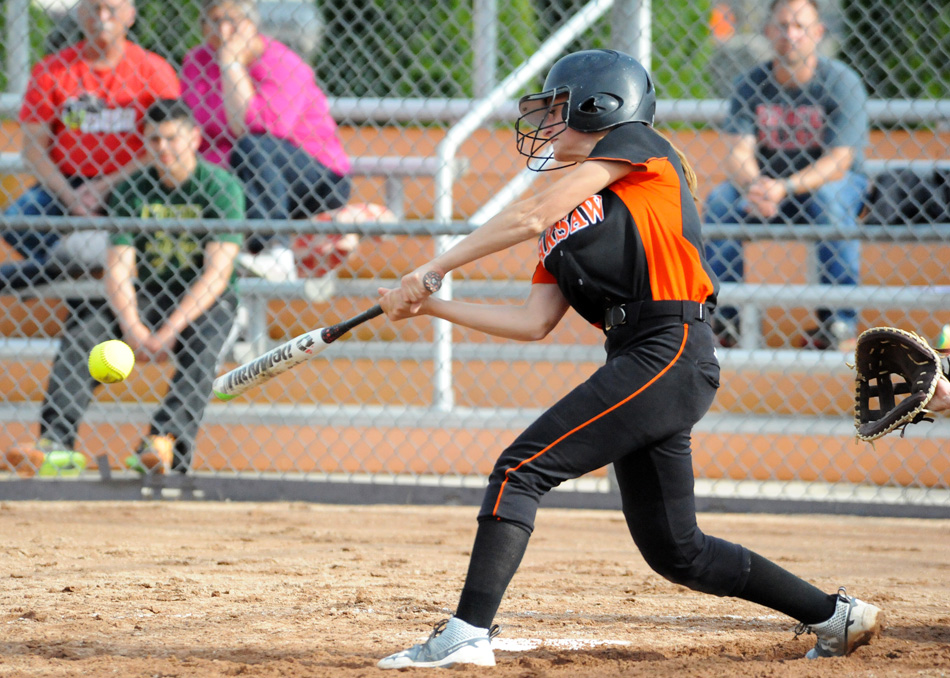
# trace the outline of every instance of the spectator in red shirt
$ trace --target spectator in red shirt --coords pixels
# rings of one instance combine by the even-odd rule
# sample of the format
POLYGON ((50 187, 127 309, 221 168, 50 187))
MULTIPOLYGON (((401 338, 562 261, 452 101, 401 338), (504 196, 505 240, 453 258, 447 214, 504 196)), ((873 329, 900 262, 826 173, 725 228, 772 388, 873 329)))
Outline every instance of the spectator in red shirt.
MULTIPOLYGON (((157 99, 179 97, 180 85, 174 68, 161 57, 129 41, 126 36, 136 17, 134 0, 80 0, 77 18, 86 39, 42 59, 33 69, 19 116, 24 139, 23 154, 38 181, 5 211, 5 216, 101 216, 105 200, 114 186, 143 165, 142 122, 145 110, 157 99)), ((18 288, 52 280, 67 271, 102 268, 108 238, 106 233, 77 232, 61 239, 57 232, 14 229, 2 236, 26 261, 0 265, 0 287, 18 288)))

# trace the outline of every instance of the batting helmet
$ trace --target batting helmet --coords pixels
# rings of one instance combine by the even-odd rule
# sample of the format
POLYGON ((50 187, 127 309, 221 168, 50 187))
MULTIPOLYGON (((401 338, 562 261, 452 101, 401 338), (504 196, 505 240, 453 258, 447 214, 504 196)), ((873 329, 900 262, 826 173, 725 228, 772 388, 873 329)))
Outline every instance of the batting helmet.
POLYGON ((564 56, 553 65, 546 78, 543 91, 522 97, 519 102, 520 116, 516 125, 519 153, 538 159, 538 150, 551 139, 541 135, 544 129, 562 122, 572 129, 582 132, 602 131, 628 122, 653 124, 656 105, 656 94, 652 80, 642 65, 634 58, 621 52, 600 49, 580 51, 564 56), (561 107, 555 121, 545 124, 556 105, 561 107), (527 153, 524 148, 530 141, 530 149, 527 153), (554 101, 560 98, 564 103, 554 101))

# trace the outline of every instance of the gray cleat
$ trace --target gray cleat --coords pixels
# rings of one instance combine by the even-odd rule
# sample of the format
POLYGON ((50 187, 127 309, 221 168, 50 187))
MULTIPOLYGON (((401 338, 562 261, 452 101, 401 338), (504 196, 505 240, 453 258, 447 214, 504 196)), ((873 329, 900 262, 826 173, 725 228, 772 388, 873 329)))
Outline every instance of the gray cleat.
POLYGON ((796 629, 796 636, 806 633, 814 633, 817 637, 817 645, 806 654, 806 658, 832 657, 849 655, 858 647, 868 644, 883 628, 884 614, 878 607, 846 595, 846 591, 844 587, 839 589, 835 612, 828 621, 812 625, 800 624, 796 629))
POLYGON ((498 632, 497 625, 487 629, 472 626, 461 620, 454 617, 437 623, 429 637, 424 643, 415 645, 408 649, 388 656, 377 662, 380 669, 398 669, 410 667, 448 667, 454 664, 472 664, 480 666, 495 666, 495 660, 490 641, 498 632))

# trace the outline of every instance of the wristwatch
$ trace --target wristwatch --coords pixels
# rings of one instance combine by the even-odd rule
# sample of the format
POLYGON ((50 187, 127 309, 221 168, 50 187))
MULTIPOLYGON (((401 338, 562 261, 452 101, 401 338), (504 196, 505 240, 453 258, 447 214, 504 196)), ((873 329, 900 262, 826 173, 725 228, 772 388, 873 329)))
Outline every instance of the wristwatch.
POLYGON ((796 194, 796 190, 794 185, 790 177, 788 177, 783 180, 783 185, 786 192, 786 196, 791 197, 796 194))

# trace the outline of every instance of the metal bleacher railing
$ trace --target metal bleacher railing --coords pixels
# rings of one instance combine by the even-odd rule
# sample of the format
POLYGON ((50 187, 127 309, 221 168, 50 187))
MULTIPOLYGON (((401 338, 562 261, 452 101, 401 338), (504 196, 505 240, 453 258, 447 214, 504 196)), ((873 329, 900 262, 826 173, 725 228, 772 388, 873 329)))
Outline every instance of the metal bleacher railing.
MULTIPOLYGON (((516 118, 516 91, 543 69, 576 34, 618 5, 642 9, 650 3, 593 0, 535 53, 535 57, 497 86, 480 88, 477 99, 401 98, 331 98, 333 117, 351 124, 440 123, 451 125, 434 155, 387 155, 354 157, 354 176, 384 178, 386 203, 398 217, 396 223, 348 223, 305 221, 202 224, 257 233, 358 233, 364 236, 409 236, 445 247, 455 237, 467 233, 528 184, 532 175, 522 173, 473 217, 455 219, 456 181, 475 163, 461 154, 462 142, 479 127, 516 118), (407 182, 421 176, 435 182, 434 220, 423 220, 406 215, 407 182)), ((418 371, 432 380, 416 402, 361 404, 326 402, 249 399, 209 407, 205 426, 344 427, 486 430, 522 428, 539 413, 533 406, 484 407, 455 404, 451 395, 465 378, 458 365, 495 361, 539 364, 601 364, 604 352, 598 345, 565 342, 533 344, 480 343, 439 328, 421 338, 387 340, 379 334, 340 342, 318 360, 323 364, 352 361, 402 361, 431 365, 418 371)), ((805 351, 767 346, 758 322, 770 309, 817 305, 879 310, 938 312, 950 306, 950 290, 939 287, 896 285, 741 284, 723 284, 721 296, 742 311, 744 332, 739 346, 719 352, 724 371, 786 380, 785 386, 799 375, 839 381, 848 379, 846 356, 836 351, 805 351)), ((833 414, 830 408, 801 411, 774 409, 735 411, 725 407, 710 413, 696 428, 697 435, 726 436, 723 448, 740 447, 729 436, 801 437, 848 439, 853 426, 843 407, 833 414)), ((947 471, 937 464, 936 482, 917 475, 896 490, 896 499, 884 496, 877 487, 867 492, 849 489, 843 494, 817 482, 796 491, 778 476, 766 480, 777 484, 776 498, 807 496, 828 500, 907 503, 947 511, 947 471)), ((323 301, 309 279, 278 283, 244 278, 239 291, 259 330, 266 328, 270 301, 323 301)), ((706 238, 732 237, 752 243, 768 241, 802 243, 855 237, 826 226, 742 226, 707 227, 706 238)), ((875 124, 910 126, 950 120, 950 100, 872 100, 867 109, 875 124)), ((950 224, 903 226, 867 223, 858 236, 863 242, 899 245, 950 244, 950 224)), ((726 112, 725 100, 666 100, 658 102, 657 119, 665 123, 713 124, 726 112)), ((488 278, 456 280, 445 289, 456 298, 520 299, 525 294, 526 282, 488 278)), ((0 229, 27 227, 56 230, 150 228, 150 223, 73 218, 33 219, 0 217, 0 229)), ((146 402, 96 402, 84 419, 90 425, 146 422, 149 408, 146 402)), ((47 362, 55 354, 56 338, 0 337, 0 358, 47 362)), ((373 271, 368 276, 336 279, 334 297, 370 303, 379 284, 393 281, 373 271)), ((53 299, 102 294, 98 281, 83 280, 34 288, 20 297, 53 299)), ((938 160, 897 160, 871 157, 866 166, 871 175, 903 166, 921 172, 950 167, 950 162, 938 160)), ((0 423, 35 421, 38 407, 36 397, 0 402, 0 423)), ((929 442, 950 440, 950 425, 943 421, 907 432, 912 442, 926 436, 929 442)), ((649 60, 649 17, 641 18, 636 37, 625 49, 649 60)), ((0 155, 0 173, 27 173, 19 154, 0 155)), ((14 116, 20 104, 17 95, 0 95, 2 113, 14 116)), ((261 474, 227 465, 226 470, 260 485, 261 474)), ((256 331, 255 352, 262 352, 272 342, 266 332, 256 331)), ((377 491, 386 474, 366 470, 377 491)), ((713 484, 735 480, 726 466, 713 484)), ((278 496, 298 497, 294 480, 278 496)), ((260 496, 265 490, 244 486, 244 496, 260 496)), ((186 228, 163 220, 162 229, 186 228)), ((808 480, 811 476, 795 472, 794 480, 808 480)), ((741 468, 754 481, 752 465, 741 468)), ((769 446, 782 449, 770 440, 756 450, 769 446)), ((770 394, 761 390, 755 395, 763 400, 770 394)), ((418 475, 405 482, 423 483, 418 475)), ((741 493, 731 484, 727 492, 741 493)), ((772 490, 759 489, 760 498, 772 490)))
MULTIPOLYGON (((776 284, 723 284, 721 296, 740 308, 747 329, 738 347, 720 352, 723 369, 769 372, 793 371, 815 375, 847 375, 848 366, 840 353, 764 348, 758 321, 770 307, 822 305, 863 309, 941 311, 950 306, 950 290, 941 287, 860 285, 854 287, 776 284)), ((527 408, 504 411, 440 406, 437 386, 429 407, 324 406, 302 408, 292 405, 235 403, 211 406, 205 420, 206 425, 237 423, 329 425, 344 419, 350 424, 459 427, 503 426, 518 428, 530 422, 539 412, 527 408)), ((829 436, 851 436, 851 420, 842 416, 757 415, 712 412, 697 426, 697 432, 829 436)), ((469 221, 426 221, 401 219, 398 223, 343 224, 309 221, 254 222, 254 232, 358 233, 365 236, 392 235, 452 238, 470 231, 476 224, 469 221)), ((603 359, 601 347, 576 345, 512 345, 451 343, 451 360, 516 360, 546 362, 598 363, 603 359)), ((424 362, 438 354, 439 334, 430 342, 342 341, 326 359, 396 359, 424 362)), ((766 226, 707 226, 706 237, 733 237, 751 242, 769 240, 807 242, 854 237, 829 226, 766 226)), ((307 280, 275 283, 262 280, 242 279, 240 293, 256 318, 256 326, 264 327, 268 302, 275 299, 308 299, 307 280)), ((900 243, 950 243, 950 224, 894 227, 886 224, 868 224, 860 233, 862 241, 900 243)), ((114 220, 69 218, 0 218, 0 228, 75 229, 113 229, 123 226, 114 220)), ((52 360, 56 339, 0 338, 0 358, 26 360, 52 360)), ((452 287, 452 295, 459 298, 520 298, 525 286, 516 282, 462 281, 452 287)), ((123 421, 140 423, 146 420, 148 409, 138 404, 94 404, 85 419, 89 424, 123 421)), ((893 120, 895 107, 915 120, 926 120, 927 112, 942 119, 947 107, 929 102, 875 102, 871 118, 893 120)), ((29 296, 52 298, 101 295, 101 284, 92 280, 55 284, 31 290, 29 296)), ((674 111, 688 121, 701 112, 722 111, 722 102, 663 102, 659 106, 669 121, 674 111)), ((335 297, 372 298, 380 279, 336 280, 335 297)), ((35 421, 38 403, 23 401, 0 405, 0 422, 35 421)), ((947 161, 872 161, 868 163, 872 173, 899 166, 925 171, 947 166, 947 161)), ((942 421, 924 431, 910 431, 910 437, 926 434, 930 439, 950 440, 950 424, 942 421)), ((451 370, 440 372, 447 363, 438 363, 432 381, 452 389, 451 370)), ((427 172, 437 169, 431 159, 402 172, 427 172)), ((220 228, 250 230, 249 224, 220 222, 220 228)), ((374 160, 370 170, 383 172, 394 168, 374 160)), ((266 334, 259 334, 258 352, 268 347, 266 334)), ((390 196, 402 202, 401 188, 393 187, 390 196)), ((389 160, 397 168, 403 158, 389 160)), ((176 227, 163 221, 162 228, 176 227)), ((500 108, 514 107, 509 101, 500 108)))

